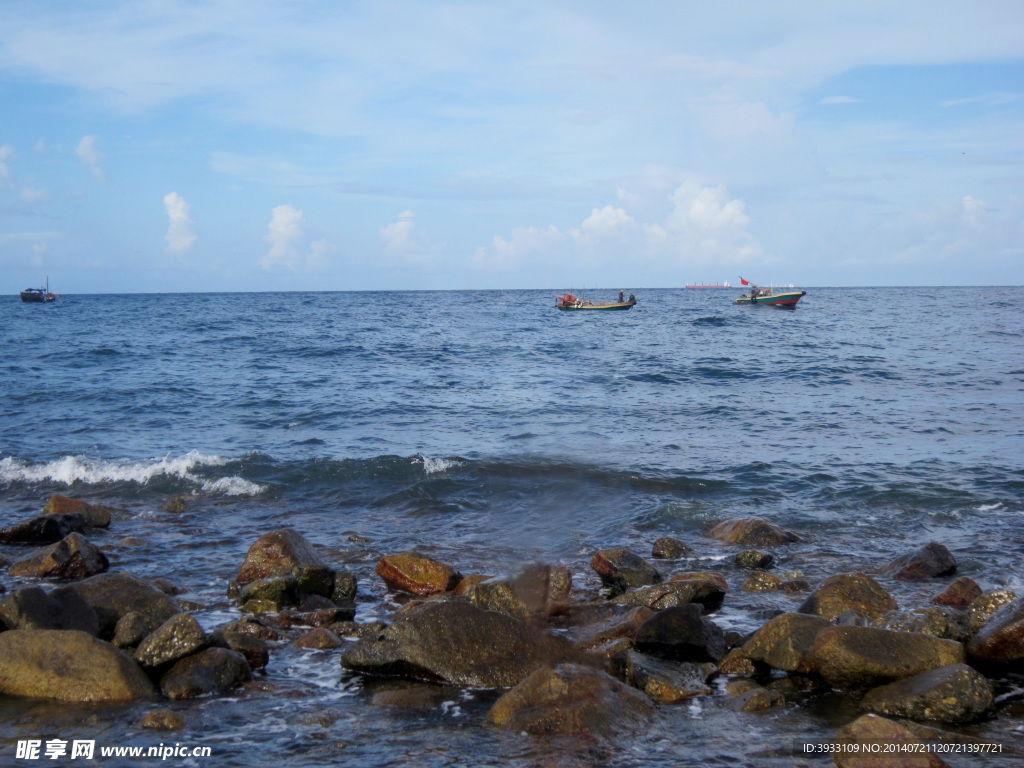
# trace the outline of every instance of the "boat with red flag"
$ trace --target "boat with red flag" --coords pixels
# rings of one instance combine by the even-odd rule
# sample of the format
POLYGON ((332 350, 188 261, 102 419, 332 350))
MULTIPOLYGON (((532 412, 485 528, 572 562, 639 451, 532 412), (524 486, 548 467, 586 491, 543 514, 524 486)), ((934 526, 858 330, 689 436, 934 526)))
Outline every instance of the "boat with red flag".
POLYGON ((587 299, 580 298, 567 291, 564 295, 556 296, 556 308, 563 311, 594 310, 629 310, 637 303, 634 295, 630 293, 628 300, 624 300, 624 293, 620 292, 618 302, 593 302, 587 299))
POLYGON ((770 306, 790 309, 795 308, 799 300, 805 295, 807 291, 776 290, 774 286, 762 287, 740 277, 741 285, 750 286, 750 291, 737 299, 734 304, 741 305, 770 306))

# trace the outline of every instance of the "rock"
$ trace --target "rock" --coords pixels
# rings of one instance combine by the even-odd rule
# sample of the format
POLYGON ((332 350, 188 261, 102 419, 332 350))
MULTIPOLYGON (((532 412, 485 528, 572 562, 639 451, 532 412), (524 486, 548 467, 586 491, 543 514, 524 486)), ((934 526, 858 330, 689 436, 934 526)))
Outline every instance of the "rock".
POLYGON ((777 590, 786 593, 790 593, 807 592, 811 590, 811 586, 806 580, 800 579, 784 580, 779 586, 777 590))
POLYGON ((667 608, 657 613, 638 628, 634 642, 636 649, 641 652, 665 659, 700 662, 707 661, 717 662, 725 656, 724 634, 718 626, 703 616, 703 611, 699 605, 689 604, 667 608))
POLYGON ((834 760, 837 768, 950 768, 935 753, 924 751, 881 753, 881 745, 905 745, 923 746, 923 742, 910 730, 902 724, 869 713, 844 726, 837 735, 836 743, 847 748, 834 754, 834 760))
POLYGON ((824 628, 817 636, 808 659, 809 666, 823 678, 833 689, 850 690, 876 686, 938 668, 964 662, 964 648, 960 643, 920 634, 897 632, 869 627, 849 626, 824 628))
POLYGON ((752 661, 762 663, 779 670, 802 673, 814 671, 810 659, 811 652, 819 633, 832 626, 826 619, 817 616, 794 613, 785 613, 773 618, 754 633, 740 649, 740 655, 752 661))
POLYGON ((273 628, 266 625, 257 618, 253 616, 245 616, 238 620, 221 628, 222 632, 237 632, 254 636, 269 642, 275 642, 279 640, 279 635, 273 628))
POLYGON ((642 728, 653 715, 653 707, 644 695, 601 671, 574 663, 540 668, 495 702, 488 716, 489 722, 517 733, 522 732, 537 735, 595 735, 607 737, 623 730, 642 728))
POLYGON ((476 584, 467 589, 466 596, 470 601, 482 608, 499 611, 524 621, 543 621, 565 610, 571 587, 571 573, 563 566, 554 566, 538 564, 524 566, 511 580, 494 579, 476 584))
POLYGON ((689 579, 681 581, 672 581, 629 591, 611 601, 616 604, 647 607, 657 612, 669 607, 693 603, 700 604, 706 612, 712 612, 721 607, 725 594, 717 580, 707 579, 689 579))
POLYGON ((683 542, 677 539, 669 537, 662 537, 655 541, 652 548, 652 557, 660 559, 678 559, 693 552, 692 548, 683 542))
POLYGON ((453 589, 461 579, 461 575, 448 565, 414 552, 403 552, 381 558, 376 567, 376 571, 392 590, 427 596, 447 592, 453 589))
POLYGON ((139 612, 131 611, 119 619, 115 626, 114 635, 111 641, 116 647, 124 649, 137 647, 153 629, 153 622, 139 612))
POLYGON ((514 685, 540 666, 570 659, 573 652, 567 641, 548 635, 542 631, 504 614, 481 609, 466 602, 427 601, 400 611, 391 625, 373 637, 361 639, 342 655, 342 665, 349 669, 370 674, 401 675, 418 679, 482 688, 500 688, 514 685))
POLYGON ((192 698, 206 694, 220 694, 228 691, 238 685, 251 679, 251 671, 248 663, 242 654, 222 648, 211 647, 180 660, 171 667, 163 677, 160 684, 161 691, 167 698, 174 699, 192 698))
POLYGON ((999 589, 984 593, 972 600, 967 609, 966 623, 975 631, 980 630, 999 609, 1017 599, 1016 593, 1007 589, 999 589))
POLYGON ((611 660, 611 670, 613 675, 627 684, 644 692, 654 701, 661 704, 671 704, 698 696, 711 694, 712 690, 707 682, 717 671, 714 665, 709 663, 671 663, 647 656, 631 650, 627 650, 615 654, 611 660))
POLYGON ((365 623, 359 623, 352 621, 342 621, 327 627, 340 637, 348 639, 377 639, 386 628, 386 624, 378 621, 365 623))
POLYGON ((457 690, 444 686, 404 680, 384 680, 372 685, 371 705, 400 709, 428 711, 439 708, 446 700, 450 701, 458 697, 457 690))
POLYGON ((99 637, 113 637, 117 622, 124 616, 133 611, 140 613, 145 619, 150 632, 181 611, 175 600, 147 583, 126 573, 115 572, 96 575, 73 583, 67 587, 77 592, 95 611, 100 623, 99 637))
POLYGON ((326 627, 339 622, 353 620, 355 613, 354 604, 344 608, 334 606, 330 608, 298 613, 291 611, 282 611, 278 618, 280 626, 285 627, 297 626, 314 627, 326 627))
POLYGON ((740 589, 746 592, 756 592, 779 591, 782 585, 782 581, 774 575, 764 571, 754 571, 740 589))
POLYGON ((45 545, 59 542, 72 532, 83 533, 86 528, 85 519, 80 515, 76 514, 56 515, 38 517, 0 531, 0 543, 19 545, 45 545))
POLYGON ((916 609, 906 613, 890 612, 869 623, 869 625, 895 631, 919 633, 964 642, 969 639, 969 632, 961 614, 945 607, 933 607, 916 609))
POLYGON ((163 509, 172 514, 182 514, 187 511, 187 504, 186 497, 180 495, 171 498, 164 504, 163 509))
POLYGON ((797 610, 801 613, 819 615, 831 621, 837 620, 843 613, 852 610, 867 618, 876 618, 898 607, 896 601, 874 580, 862 573, 835 575, 826 579, 821 584, 797 610))
POLYGON ((332 630, 322 627, 311 630, 303 635, 293 642, 293 646, 297 648, 320 650, 329 650, 338 648, 344 643, 332 630))
POLYGON ((334 580, 330 598, 337 604, 350 603, 355 600, 357 593, 357 579, 352 573, 342 570, 334 572, 334 580))
POLYGON ((958 608, 965 608, 976 598, 982 594, 981 588, 969 577, 963 576, 954 581, 944 592, 931 599, 932 603, 958 608))
POLYGON ((662 579, 661 575, 644 559, 624 547, 598 551, 593 557, 590 563, 591 568, 598 573, 604 586, 609 589, 611 596, 618 595, 633 587, 640 587, 660 583, 662 579))
POLYGON ((739 711, 754 713, 766 711, 772 709, 785 707, 785 696, 777 690, 756 686, 740 694, 729 702, 730 708, 739 711))
POLYGON ((159 709, 147 712, 138 722, 139 727, 152 730, 167 731, 172 731, 179 730, 185 727, 185 718, 181 713, 168 709, 159 709))
POLYGON ((272 612, 277 612, 286 606, 297 605, 300 601, 300 593, 294 579, 289 576, 266 577, 250 582, 241 588, 239 598, 243 610, 253 613, 272 612))
POLYGON ((452 591, 453 595, 465 595, 471 587, 495 577, 489 575, 481 574, 469 574, 461 579, 452 591))
POLYGON ((38 697, 80 702, 122 701, 148 697, 154 694, 153 686, 139 667, 126 655, 111 645, 83 632, 72 630, 18 629, 0 633, 0 693, 11 695, 38 697))
POLYGON ((213 644, 243 654, 252 669, 260 669, 265 668, 269 661, 269 653, 266 641, 260 637, 242 632, 226 631, 221 631, 214 634, 210 639, 213 644))
MULTIPOLYGON (((603 604, 600 617, 593 621, 589 621, 582 626, 576 627, 571 631, 569 636, 574 646, 580 650, 598 650, 612 642, 622 639, 627 639, 631 642, 639 626, 654 615, 653 611, 646 607, 633 607, 603 604), (613 609, 610 613, 605 611, 613 609)), ((570 621, 578 618, 579 610, 569 612, 570 621)))
POLYGON ((766 570, 770 568, 774 565, 775 559, 773 555, 756 550, 749 550, 738 553, 735 558, 736 565, 741 568, 751 570, 766 570))
POLYGON ((1005 605, 993 614, 968 644, 967 651, 972 658, 987 663, 1007 664, 1019 662, 1024 658, 1024 597, 1005 605))
POLYGON ((750 676, 755 674, 757 670, 753 662, 744 656, 740 648, 733 648, 726 655, 718 665, 719 670, 722 674, 732 676, 750 676))
POLYGON ((0 600, 0 632, 4 629, 35 629, 78 630, 94 636, 98 634, 99 622, 94 610, 75 592, 65 587, 54 589, 48 594, 39 587, 28 587, 14 592, 0 600))
POLYGON ((39 578, 53 578, 69 580, 80 579, 105 572, 110 564, 104 553, 81 534, 73 532, 57 543, 35 552, 11 565, 9 573, 15 576, 27 576, 39 578))
POLYGON ((139 644, 135 654, 136 661, 145 668, 154 668, 177 661, 203 648, 208 642, 206 635, 193 615, 182 613, 172 617, 150 634, 139 644))
POLYGON ((698 580, 709 580, 715 583, 719 588, 723 594, 728 593, 729 589, 727 582, 723 574, 718 572, 700 571, 698 572, 682 572, 673 574, 669 580, 671 582, 698 580))
POLYGON ((993 704, 992 686, 984 676, 966 664, 956 664, 929 671, 870 690, 863 698, 861 704, 862 709, 875 714, 918 720, 932 720, 947 723, 966 723, 980 718, 993 704))
MULTIPOLYGON (((318 595, 328 598, 333 596, 335 584, 335 571, 322 563, 318 565, 304 564, 296 566, 292 571, 291 575, 299 590, 305 593, 318 595)), ((347 599, 354 599, 354 590, 352 596, 347 599)))
POLYGON ((913 580, 946 576, 953 574, 957 568, 956 560, 945 546, 936 542, 931 542, 917 552, 905 555, 891 562, 882 571, 899 579, 913 580))
POLYGON ((108 528, 111 521, 110 509, 99 505, 92 505, 82 500, 69 498, 55 493, 49 499, 43 509, 43 515, 61 515, 76 514, 82 517, 86 525, 92 528, 108 528))
POLYGON ((711 529, 708 535, 724 542, 742 546, 765 547, 774 547, 801 540, 798 535, 775 524, 766 519, 758 517, 725 520, 711 529))
POLYGON ((239 587, 260 579, 290 575, 297 566, 325 566, 312 545, 299 533, 290 527, 265 534, 257 539, 250 547, 236 579, 239 587))

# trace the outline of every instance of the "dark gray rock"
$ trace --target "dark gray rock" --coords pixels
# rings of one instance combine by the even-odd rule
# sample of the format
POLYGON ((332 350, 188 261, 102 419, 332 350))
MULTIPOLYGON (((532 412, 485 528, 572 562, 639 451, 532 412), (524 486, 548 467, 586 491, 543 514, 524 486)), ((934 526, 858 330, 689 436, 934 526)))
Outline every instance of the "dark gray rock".
POLYGON ((638 627, 634 642, 636 648, 639 652, 665 659, 694 662, 719 661, 724 657, 726 651, 723 632, 718 626, 703 616, 703 611, 700 605, 688 604, 664 609, 638 627))
POLYGON ((40 516, 0 531, 0 543, 19 545, 46 545, 58 542, 73 532, 82 533, 86 532, 86 524, 84 518, 77 514, 68 514, 64 515, 54 515, 40 516))
POLYGON ((161 691, 167 698, 174 699, 192 698, 207 694, 222 694, 251 679, 251 669, 246 659, 242 654, 222 648, 212 647, 182 659, 173 665, 162 678, 160 684, 161 691))
POLYGON ((95 636, 99 631, 99 622, 95 612, 76 592, 65 587, 52 590, 49 595, 39 587, 28 587, 5 596, 0 602, 0 627, 7 629, 32 629, 77 630, 95 636))
POLYGON ((882 571, 899 579, 912 580, 941 577, 950 575, 956 572, 957 566, 956 560, 945 546, 936 542, 931 542, 920 550, 903 556, 891 562, 882 571))
POLYGON ((678 559, 692 553, 693 549, 680 540, 670 537, 663 537, 656 540, 652 547, 652 557, 660 559, 678 559))
POLYGON ((604 586, 608 588, 613 596, 620 594, 633 587, 640 587, 660 583, 662 579, 661 575, 644 559, 624 547, 599 551, 593 556, 590 565, 599 575, 604 586))
POLYGON ((172 616, 182 611, 174 599, 142 580, 125 573, 115 572, 96 575, 71 584, 67 587, 77 592, 95 611, 100 623, 100 638, 112 638, 118 621, 132 611, 143 614, 151 631, 159 626, 172 616))

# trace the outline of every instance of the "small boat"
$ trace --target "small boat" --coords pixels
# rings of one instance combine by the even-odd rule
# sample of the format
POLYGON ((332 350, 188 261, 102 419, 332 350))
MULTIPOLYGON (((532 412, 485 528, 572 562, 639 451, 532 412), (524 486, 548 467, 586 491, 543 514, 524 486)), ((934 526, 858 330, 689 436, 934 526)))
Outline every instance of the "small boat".
POLYGON ((729 282, 719 283, 713 283, 715 284, 707 283, 702 283, 686 284, 685 289, 728 289, 733 287, 729 282))
POLYGON ((568 292, 562 296, 556 296, 556 308, 563 311, 590 310, 628 310, 636 304, 635 296, 631 293, 628 301, 612 302, 591 302, 590 300, 579 298, 568 292))
POLYGON ((20 293, 21 301, 28 303, 44 303, 53 302, 58 296, 49 292, 48 287, 48 277, 46 288, 28 288, 20 293))
POLYGON ((788 291, 776 292, 773 287, 763 288, 741 278, 741 284, 750 286, 750 291, 736 299, 735 304, 742 305, 771 306, 794 309, 800 299, 805 295, 807 291, 788 291))

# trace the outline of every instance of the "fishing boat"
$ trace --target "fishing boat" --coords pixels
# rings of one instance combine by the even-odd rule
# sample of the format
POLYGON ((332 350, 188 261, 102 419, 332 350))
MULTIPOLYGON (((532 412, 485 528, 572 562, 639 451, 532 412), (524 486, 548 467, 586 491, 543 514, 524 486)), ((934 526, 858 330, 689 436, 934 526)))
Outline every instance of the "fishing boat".
POLYGON ((761 287, 741 278, 741 285, 750 286, 750 291, 736 299, 735 304, 744 305, 770 306, 784 308, 794 308, 802 297, 806 295, 806 291, 777 291, 772 287, 761 287))
POLYGON ((47 283, 45 288, 28 288, 20 292, 21 301, 28 303, 44 303, 53 302, 58 296, 49 292, 48 285, 48 277, 47 283))
POLYGON ((686 284, 685 289, 728 289, 734 287, 727 281, 723 283, 702 283, 686 284))
POLYGON ((612 302, 591 302, 590 300, 579 298, 568 292, 561 296, 556 296, 556 308, 563 311, 592 310, 628 310, 636 304, 636 300, 634 295, 630 294, 628 301, 612 302))

